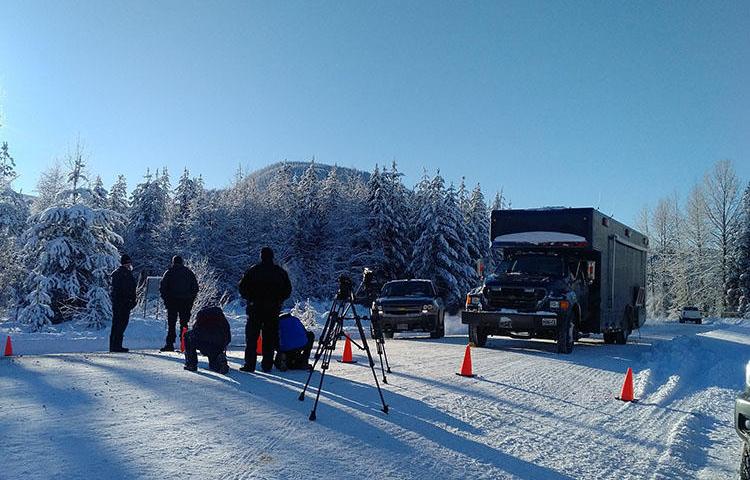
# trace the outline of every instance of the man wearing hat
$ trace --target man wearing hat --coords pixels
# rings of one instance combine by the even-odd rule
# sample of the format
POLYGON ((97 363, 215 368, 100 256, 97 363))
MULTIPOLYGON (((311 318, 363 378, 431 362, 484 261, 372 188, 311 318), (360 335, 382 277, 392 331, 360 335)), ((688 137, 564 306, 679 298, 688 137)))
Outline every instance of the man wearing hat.
POLYGON ((128 348, 123 348, 122 343, 125 330, 129 322, 130 311, 136 306, 136 283, 132 273, 132 261, 128 255, 124 254, 120 259, 121 266, 111 274, 111 291, 112 311, 113 315, 110 338, 110 352, 114 352, 121 353, 128 352, 128 348))
POLYGON ((191 311, 199 290, 199 288, 195 274, 185 265, 182 256, 174 255, 171 266, 164 274, 160 283, 160 293, 167 310, 168 331, 164 347, 159 351, 174 351, 174 342, 177 337, 176 324, 179 316, 180 331, 187 327, 191 316, 191 311))

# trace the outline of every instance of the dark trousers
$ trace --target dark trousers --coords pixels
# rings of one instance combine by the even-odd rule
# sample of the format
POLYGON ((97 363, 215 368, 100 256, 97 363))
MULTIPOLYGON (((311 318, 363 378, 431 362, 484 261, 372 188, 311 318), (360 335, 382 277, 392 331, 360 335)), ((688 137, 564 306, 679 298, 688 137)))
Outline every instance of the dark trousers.
POLYGON ((248 318, 245 331, 246 340, 245 355, 245 365, 255 369, 257 358, 256 347, 259 334, 262 332, 262 348, 263 356, 261 365, 263 369, 268 370, 272 368, 274 357, 274 352, 277 348, 278 342, 278 327, 280 310, 276 308, 250 308, 247 310, 248 318))
POLYGON ((113 315, 110 338, 110 350, 122 348, 123 336, 129 322, 130 308, 113 304, 112 309, 113 315))
POLYGON ((180 300, 181 301, 171 301, 166 305, 167 311, 168 332, 167 335, 165 345, 173 345, 177 337, 176 328, 177 320, 179 316, 180 330, 181 333, 183 328, 187 329, 191 314, 192 302, 180 300))
POLYGON ((307 344, 302 348, 297 349, 285 352, 287 369, 305 369, 308 367, 310 355, 315 338, 314 332, 307 331, 307 344))
POLYGON ((194 331, 189 331, 185 336, 185 365, 191 367, 197 367, 198 360, 197 355, 197 351, 208 357, 209 363, 209 369, 216 372, 220 372, 224 366, 227 366, 227 359, 225 353, 225 345, 210 342, 200 338, 194 331))

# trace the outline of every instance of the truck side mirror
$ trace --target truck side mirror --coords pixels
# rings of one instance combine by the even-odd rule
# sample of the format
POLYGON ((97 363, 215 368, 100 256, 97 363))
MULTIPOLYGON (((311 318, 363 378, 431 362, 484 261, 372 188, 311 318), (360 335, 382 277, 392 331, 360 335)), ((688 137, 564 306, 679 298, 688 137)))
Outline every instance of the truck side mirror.
POLYGON ((596 262, 594 261, 587 261, 587 277, 590 282, 594 281, 596 277, 596 262))

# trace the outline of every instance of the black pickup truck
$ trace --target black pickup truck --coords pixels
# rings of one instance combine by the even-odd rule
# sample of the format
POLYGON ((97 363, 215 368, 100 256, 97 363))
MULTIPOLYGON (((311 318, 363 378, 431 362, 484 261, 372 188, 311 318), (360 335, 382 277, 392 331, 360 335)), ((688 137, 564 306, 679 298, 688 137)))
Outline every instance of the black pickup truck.
POLYGON ((483 285, 469 292, 461 322, 468 325, 470 341, 480 347, 485 345, 488 335, 498 335, 526 338, 544 338, 556 340, 558 353, 571 353, 575 342, 580 336, 590 333, 603 333, 605 343, 625 344, 632 330, 640 327, 645 320, 645 294, 647 237, 592 208, 553 208, 524 210, 499 210, 492 213, 491 234, 498 267, 494 273, 486 277, 483 285))
POLYGON ((385 337, 393 338, 395 332, 414 331, 429 332, 431 338, 442 338, 445 333, 444 321, 445 309, 443 301, 438 295, 434 285, 430 280, 413 279, 390 281, 384 285, 378 297, 372 305, 371 313, 373 325, 379 325, 385 337))

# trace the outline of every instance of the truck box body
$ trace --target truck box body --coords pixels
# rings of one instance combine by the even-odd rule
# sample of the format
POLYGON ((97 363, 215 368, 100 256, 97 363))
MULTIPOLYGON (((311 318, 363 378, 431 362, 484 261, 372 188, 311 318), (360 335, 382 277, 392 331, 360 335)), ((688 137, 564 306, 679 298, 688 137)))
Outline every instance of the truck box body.
POLYGON ((648 239, 642 234, 593 208, 547 208, 549 209, 497 210, 491 213, 491 237, 494 249, 539 250, 562 249, 573 250, 584 259, 594 262, 595 273, 589 301, 590 310, 581 327, 581 331, 595 333, 620 330, 627 310, 633 314, 632 326, 637 329, 645 320, 645 294, 648 239))

